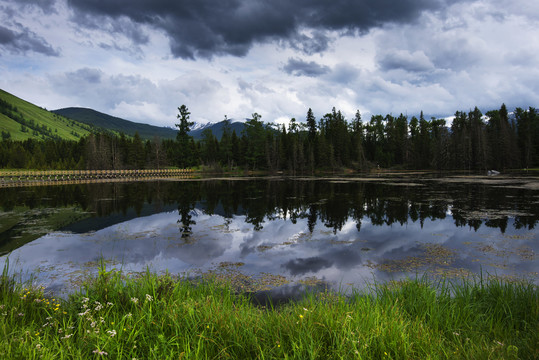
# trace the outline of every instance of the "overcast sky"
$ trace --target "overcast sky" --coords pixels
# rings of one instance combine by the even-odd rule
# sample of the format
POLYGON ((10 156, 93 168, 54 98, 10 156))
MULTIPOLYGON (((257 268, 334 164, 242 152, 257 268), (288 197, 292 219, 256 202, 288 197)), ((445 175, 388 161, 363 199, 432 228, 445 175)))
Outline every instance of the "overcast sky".
POLYGON ((350 120, 358 109, 366 121, 374 114, 417 114, 422 110, 429 116, 446 117, 458 110, 467 111, 476 106, 485 111, 498 108, 504 102, 510 109, 539 105, 539 0, 195 0, 0 0, 0 88, 48 109, 76 106, 86 107, 131 120, 173 127, 179 105, 186 104, 196 122, 216 122, 227 118, 244 119, 257 111, 265 122, 281 122, 293 117, 303 121, 310 106, 318 119, 335 106, 350 120))

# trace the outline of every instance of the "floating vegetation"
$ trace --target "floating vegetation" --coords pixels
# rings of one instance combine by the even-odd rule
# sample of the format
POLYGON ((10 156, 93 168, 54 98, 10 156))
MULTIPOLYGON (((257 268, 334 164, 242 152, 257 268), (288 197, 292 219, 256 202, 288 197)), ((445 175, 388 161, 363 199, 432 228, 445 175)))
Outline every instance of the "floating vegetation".
POLYGON ((351 244, 355 242, 357 240, 343 240, 331 239, 330 242, 332 244, 351 244))
POLYGON ((217 268, 209 270, 205 272, 200 272, 198 277, 193 278, 196 284, 197 279, 201 278, 208 281, 215 282, 216 284, 229 286, 236 291, 241 292, 257 292, 266 291, 291 283, 285 276, 277 274, 263 273, 255 275, 248 275, 238 270, 239 267, 243 266, 243 263, 236 263, 241 265, 237 265, 231 263, 231 265, 219 266, 217 268))
POLYGON ((530 248, 526 246, 522 246, 517 248, 516 247, 515 252, 522 258, 520 259, 532 261, 535 259, 536 255, 533 249, 530 248))
POLYGON ((304 285, 308 286, 312 286, 312 287, 321 285, 326 284, 326 281, 314 276, 310 277, 308 277, 298 280, 297 282, 304 285))
POLYGON ((421 256, 408 256, 403 259, 382 261, 384 262, 377 264, 368 261, 367 266, 380 270, 388 272, 417 271, 421 269, 430 267, 435 268, 438 266, 449 267, 454 261, 456 253, 454 250, 449 249, 442 245, 438 244, 427 243, 420 245, 424 252, 421 256))
POLYGON ((239 229, 230 229, 228 223, 224 223, 226 224, 222 224, 213 226, 210 227, 210 230, 215 231, 217 231, 223 233, 231 233, 238 232, 241 230, 239 229))
POLYGON ((476 250, 484 254, 492 255, 492 256, 505 258, 510 256, 515 255, 519 256, 522 260, 526 260, 530 261, 534 260, 536 256, 534 250, 527 246, 512 247, 510 244, 502 248, 498 248, 491 244, 478 243, 473 245, 476 250))
POLYGON ((227 262, 220 262, 218 266, 220 268, 229 268, 233 267, 235 268, 240 267, 245 265, 245 263, 241 262, 231 262, 225 261, 227 262))
POLYGON ((512 235, 503 234, 503 237, 507 239, 516 240, 529 240, 534 238, 536 234, 530 233, 526 234, 522 234, 512 235))
POLYGON ((502 220, 507 218, 520 217, 534 217, 534 215, 529 213, 523 212, 516 210, 507 209, 503 210, 495 209, 471 210, 467 210, 461 209, 462 212, 461 215, 464 219, 469 220, 481 220, 485 219, 492 220, 502 220))
POLYGON ((273 245, 260 245, 255 248, 259 251, 262 252, 272 249, 275 246, 273 245))

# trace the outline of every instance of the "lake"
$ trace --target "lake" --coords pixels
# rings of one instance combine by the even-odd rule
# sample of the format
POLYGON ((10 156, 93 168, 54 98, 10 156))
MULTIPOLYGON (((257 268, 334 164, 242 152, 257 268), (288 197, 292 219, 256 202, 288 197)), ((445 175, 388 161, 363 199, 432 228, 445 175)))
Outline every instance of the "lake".
POLYGON ((483 273, 510 279, 527 279, 538 284, 539 233, 536 226, 539 218, 539 179, 532 177, 512 177, 409 175, 315 178, 288 178, 284 177, 182 180, 166 179, 148 182, 122 182, 0 188, 0 266, 9 258, 9 268, 59 294, 76 289, 85 276, 96 273, 100 259, 104 260, 108 269, 117 268, 129 275, 145 271, 167 272, 193 277, 210 275, 234 282, 239 288, 285 298, 294 296, 307 288, 347 291, 351 288, 362 288, 367 284, 425 275, 430 277, 445 276, 455 279, 483 273))

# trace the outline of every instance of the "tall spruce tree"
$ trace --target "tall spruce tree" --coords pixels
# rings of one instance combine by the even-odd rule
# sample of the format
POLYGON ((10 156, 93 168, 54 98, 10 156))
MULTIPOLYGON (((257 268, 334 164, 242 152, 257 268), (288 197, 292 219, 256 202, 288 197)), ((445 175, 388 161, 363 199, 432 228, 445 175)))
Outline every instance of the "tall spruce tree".
POLYGON ((180 121, 174 126, 178 127, 178 131, 176 139, 177 147, 176 161, 177 165, 181 167, 185 167, 193 165, 193 151, 192 146, 190 143, 193 137, 189 135, 190 127, 194 125, 194 122, 189 122, 190 113, 185 105, 181 105, 178 109, 179 113, 177 117, 180 121))

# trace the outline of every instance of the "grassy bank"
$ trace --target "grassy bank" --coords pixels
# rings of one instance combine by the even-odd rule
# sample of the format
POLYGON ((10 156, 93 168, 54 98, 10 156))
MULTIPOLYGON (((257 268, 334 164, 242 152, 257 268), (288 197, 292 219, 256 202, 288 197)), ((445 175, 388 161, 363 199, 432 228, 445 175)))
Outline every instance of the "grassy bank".
POLYGON ((306 295, 303 300, 273 308, 255 306, 246 294, 236 294, 231 288, 208 281, 193 283, 148 273, 138 279, 125 279, 120 273, 101 269, 99 276, 89 281, 81 291, 64 300, 49 297, 39 288, 25 287, 4 272, 0 282, 0 357, 4 359, 47 359, 100 358, 123 359, 218 359, 222 358, 243 359, 459 359, 530 359, 539 357, 539 302, 537 286, 521 283, 508 283, 493 279, 472 281, 458 285, 447 282, 433 283, 423 279, 376 285, 367 293, 359 293, 346 296, 327 293, 306 295))

